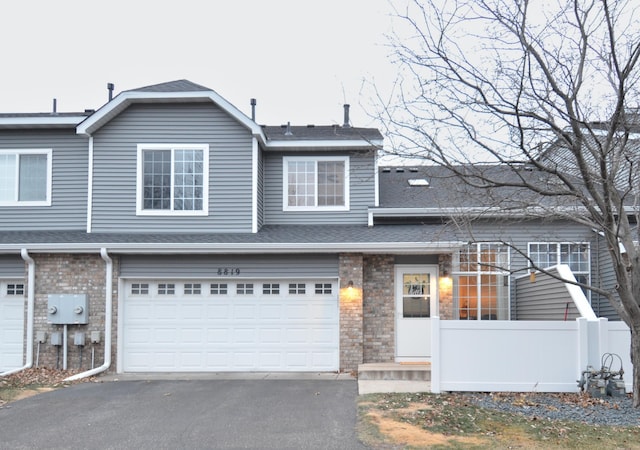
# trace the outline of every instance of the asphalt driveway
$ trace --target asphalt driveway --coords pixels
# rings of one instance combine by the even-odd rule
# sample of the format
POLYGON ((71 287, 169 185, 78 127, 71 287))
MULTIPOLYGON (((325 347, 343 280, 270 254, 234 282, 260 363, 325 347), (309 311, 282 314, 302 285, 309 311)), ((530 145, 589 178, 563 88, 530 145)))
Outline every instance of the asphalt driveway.
POLYGON ((357 441, 355 430, 357 386, 356 381, 316 380, 196 380, 178 381, 154 380, 150 381, 115 381, 79 384, 15 402, 0 409, 0 448, 57 448, 74 449, 99 448, 128 449, 180 449, 231 448, 360 449, 367 448, 357 441))

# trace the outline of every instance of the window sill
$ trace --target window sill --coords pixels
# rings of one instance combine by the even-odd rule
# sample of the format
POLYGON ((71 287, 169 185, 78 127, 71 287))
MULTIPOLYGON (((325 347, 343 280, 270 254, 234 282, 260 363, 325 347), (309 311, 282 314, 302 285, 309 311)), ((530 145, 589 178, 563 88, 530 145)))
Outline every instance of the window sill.
POLYGON ((208 211, 173 211, 151 210, 136 211, 136 216, 140 216, 171 217, 201 217, 208 216, 208 211))

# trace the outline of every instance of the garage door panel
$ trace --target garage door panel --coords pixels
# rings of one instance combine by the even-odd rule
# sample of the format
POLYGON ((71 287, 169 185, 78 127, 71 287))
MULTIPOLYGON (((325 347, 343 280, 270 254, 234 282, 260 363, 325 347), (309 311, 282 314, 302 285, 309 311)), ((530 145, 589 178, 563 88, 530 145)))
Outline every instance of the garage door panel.
POLYGON ((182 328, 180 335, 180 343, 189 345, 189 344, 198 346, 203 343, 203 338, 204 330, 201 328, 182 328))
POLYGON ((204 309, 202 304, 192 304, 186 303, 178 307, 177 305, 176 308, 180 315, 179 318, 185 320, 198 321, 202 321, 203 317, 204 309))
POLYGON ((225 344, 230 343, 230 336, 228 328, 207 328, 207 343, 212 344, 225 344))
POLYGON ((278 304, 269 304, 267 305, 260 305, 259 314, 259 319, 264 320, 282 320, 283 316, 283 306, 278 304))
POLYGON ((21 285, 24 290, 24 285, 22 281, 12 281, 8 283, 4 280, 0 280, 0 372, 16 369, 22 367, 24 362, 23 347, 24 349, 24 339, 25 299, 23 295, 15 295, 9 294, 8 284, 14 286, 21 285))
POLYGON ((233 312, 233 318, 237 320, 246 320, 253 319, 253 320, 257 319, 257 305, 251 304, 240 304, 234 305, 233 312))
MULTIPOLYGON (((209 284, 200 279, 203 290, 197 295, 156 295, 158 285, 150 282, 148 296, 129 294, 130 283, 126 285, 123 309, 123 371, 301 371, 338 370, 338 307, 336 294, 316 295, 311 287, 307 287, 308 295, 287 295, 286 283, 280 282, 280 291, 264 291, 259 283, 254 283, 254 294, 235 294, 235 283, 228 281, 228 290, 209 295, 209 284)), ((183 292, 179 281, 165 280, 158 282, 175 284, 177 293, 183 292)))
POLYGON ((209 320, 217 320, 228 319, 230 312, 230 305, 226 304, 220 304, 214 303, 216 304, 207 303, 206 308, 206 315, 205 317, 209 320))
POLYGON ((261 328, 259 331, 259 342, 266 345, 275 344, 281 344, 283 340, 283 330, 280 328, 261 328))
POLYGON ((233 342, 237 344, 258 344, 257 334, 257 330, 253 328, 235 328, 232 330, 233 342))
POLYGON ((233 365, 239 369, 250 370, 255 369, 256 365, 256 353, 252 351, 248 351, 244 352, 237 351, 233 353, 233 365))
POLYGON ((334 340, 334 329, 329 327, 317 327, 312 329, 311 333, 310 333, 312 337, 311 342, 315 344, 322 344, 331 345, 334 340))

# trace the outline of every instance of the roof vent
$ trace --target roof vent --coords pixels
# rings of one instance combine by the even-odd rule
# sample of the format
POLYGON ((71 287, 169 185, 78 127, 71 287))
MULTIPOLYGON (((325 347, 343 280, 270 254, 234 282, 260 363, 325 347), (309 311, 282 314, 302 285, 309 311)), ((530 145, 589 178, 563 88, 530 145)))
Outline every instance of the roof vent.
POLYGON ((286 136, 292 136, 293 134, 291 130, 290 122, 287 122, 286 129, 285 133, 283 134, 286 136))
POLYGON ((409 179, 408 182, 410 186, 421 186, 428 187, 429 185, 429 183, 427 179, 409 179))
POLYGON ((308 123, 307 128, 313 128, 316 126, 313 124, 309 124, 308 123))
POLYGON ((343 105, 344 111, 344 119, 343 128, 348 128, 350 127, 350 123, 349 110, 350 106, 349 104, 345 104, 343 105))

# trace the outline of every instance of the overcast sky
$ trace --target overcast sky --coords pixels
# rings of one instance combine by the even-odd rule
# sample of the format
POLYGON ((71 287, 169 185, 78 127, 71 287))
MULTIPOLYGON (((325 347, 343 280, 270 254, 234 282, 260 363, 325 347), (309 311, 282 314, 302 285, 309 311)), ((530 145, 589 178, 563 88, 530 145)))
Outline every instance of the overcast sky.
POLYGON ((49 112, 56 97, 59 112, 77 112, 89 108, 96 109, 107 101, 107 82, 115 83, 115 92, 180 79, 187 79, 212 89, 249 115, 249 98, 257 98, 257 121, 262 124, 342 124, 344 103, 351 103, 351 118, 354 126, 375 126, 364 110, 373 111, 371 90, 363 82, 374 83, 384 92, 394 79, 394 68, 389 59, 385 36, 391 29, 391 8, 387 0, 111 0, 107 1, 67 0, 16 0, 2 2, 0 13, 1 68, 0 73, 0 112, 49 112))

